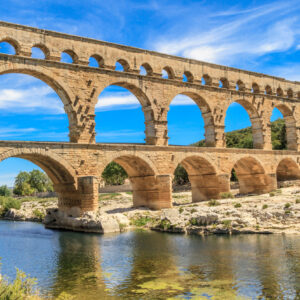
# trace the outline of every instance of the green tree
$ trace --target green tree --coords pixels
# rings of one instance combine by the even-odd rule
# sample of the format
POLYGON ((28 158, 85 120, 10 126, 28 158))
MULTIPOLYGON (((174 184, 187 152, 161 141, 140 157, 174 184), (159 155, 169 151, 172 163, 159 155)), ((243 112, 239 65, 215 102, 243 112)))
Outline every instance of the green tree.
POLYGON ((14 194, 22 196, 25 195, 30 195, 35 191, 33 190, 31 194, 30 191, 30 186, 29 182, 30 178, 30 174, 29 173, 25 171, 22 171, 16 176, 15 181, 14 188, 13 190, 14 194))
POLYGON ((45 173, 35 169, 36 170, 32 170, 29 174, 30 175, 29 182, 30 186, 36 191, 39 192, 48 192, 53 191, 53 185, 50 179, 49 178, 45 173))
POLYGON ((115 162, 112 162, 108 164, 102 174, 102 178, 103 178, 106 184, 111 185, 120 185, 124 184, 125 179, 129 177, 128 176, 126 172, 120 165, 115 162))
POLYGON ((181 185, 185 184, 189 182, 188 174, 183 166, 179 164, 176 169, 175 169, 173 182, 176 184, 181 185))
POLYGON ((12 191, 6 186, 8 185, 3 185, 1 186, 0 187, 0 196, 4 196, 8 197, 12 195, 12 191))

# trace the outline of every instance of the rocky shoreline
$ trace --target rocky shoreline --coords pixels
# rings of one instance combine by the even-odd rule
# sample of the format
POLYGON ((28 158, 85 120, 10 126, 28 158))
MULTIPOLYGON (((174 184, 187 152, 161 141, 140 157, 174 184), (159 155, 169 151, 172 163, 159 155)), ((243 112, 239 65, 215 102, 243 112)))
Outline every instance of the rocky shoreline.
POLYGON ((164 232, 201 235, 220 234, 268 234, 275 233, 300 234, 300 189, 295 187, 287 187, 262 195, 240 197, 227 194, 228 199, 214 200, 196 203, 191 203, 191 192, 173 193, 173 208, 154 211, 144 208, 132 208, 132 197, 130 193, 105 194, 99 202, 99 210, 95 212, 88 212, 79 217, 72 217, 62 212, 57 209, 57 201, 24 202, 19 210, 13 209, 8 210, 4 216, 5 220, 43 222, 47 228, 63 229, 86 232, 102 233, 117 232, 138 228, 154 230, 164 232))

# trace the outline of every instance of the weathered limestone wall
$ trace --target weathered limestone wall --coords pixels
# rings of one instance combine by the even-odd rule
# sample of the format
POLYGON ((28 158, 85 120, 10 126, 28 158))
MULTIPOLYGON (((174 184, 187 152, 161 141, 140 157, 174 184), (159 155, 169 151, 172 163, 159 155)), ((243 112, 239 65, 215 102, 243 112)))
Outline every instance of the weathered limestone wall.
MULTIPOLYGON (((81 211, 95 210, 98 205, 98 183, 102 173, 107 164, 114 161, 122 165, 128 174, 133 188, 133 206, 145 206, 155 209, 160 209, 172 206, 172 186, 171 181, 176 167, 180 163, 187 169, 191 183, 194 202, 219 198, 221 193, 230 191, 230 178, 232 167, 236 170, 239 180, 241 193, 263 193, 275 190, 277 185, 276 174, 281 178, 300 178, 299 164, 300 156, 298 152, 292 151, 273 151, 246 149, 230 149, 187 147, 110 144, 94 144, 94 145, 70 143, 26 142, 4 142, 0 141, 0 161, 10 157, 19 157, 32 161, 41 167, 50 177, 54 183, 54 187, 59 196, 60 208, 66 210, 70 208, 77 208, 81 211)), ((74 214, 79 213, 73 209, 74 214)))

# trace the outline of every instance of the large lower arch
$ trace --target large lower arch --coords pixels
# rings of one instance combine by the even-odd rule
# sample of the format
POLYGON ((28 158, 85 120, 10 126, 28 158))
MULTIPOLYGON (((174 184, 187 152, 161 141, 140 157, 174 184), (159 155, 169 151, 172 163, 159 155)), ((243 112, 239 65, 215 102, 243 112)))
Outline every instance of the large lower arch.
POLYGON ((241 158, 235 162, 233 168, 235 171, 238 179, 240 192, 242 194, 260 194, 269 192, 276 189, 276 179, 266 173, 264 168, 260 162, 256 159, 250 156, 241 158))
POLYGON ((283 158, 279 163, 276 169, 276 173, 277 181, 297 180, 299 180, 300 178, 300 170, 298 165, 293 159, 289 158, 283 158))
POLYGON ((298 147, 296 122, 295 118, 294 118, 292 110, 286 105, 284 104, 280 104, 275 106, 281 113, 283 116, 285 123, 286 136, 287 148, 289 150, 297 150, 298 147))
POLYGON ((213 147, 216 146, 215 128, 214 121, 211 109, 207 102, 203 97, 198 94, 194 92, 189 92, 185 91, 179 93, 173 97, 170 101, 168 105, 170 106, 171 103, 175 97, 179 95, 183 95, 188 97, 192 99, 199 108, 202 114, 204 124, 205 134, 204 132, 205 140, 205 146, 209 147, 213 147))
POLYGON ((58 205, 60 209, 65 210, 71 207, 81 207, 81 204, 79 196, 77 192, 77 183, 75 171, 67 162, 57 155, 48 150, 40 149, 35 149, 21 148, 19 149, 9 150, 5 152, 0 155, 0 162, 8 158, 12 158, 12 157, 25 159, 35 164, 41 168, 49 177, 53 183, 54 189, 58 196, 58 205))
POLYGON ((121 165, 126 172, 128 176, 132 186, 133 194, 133 206, 138 207, 142 206, 147 207, 154 209, 168 208, 172 206, 171 199, 171 177, 167 175, 158 175, 157 171, 153 164, 147 159, 142 158, 138 155, 130 154, 122 154, 114 156, 111 160, 121 165))
POLYGON ((180 163, 185 169, 187 171, 189 179, 192 189, 192 201, 196 202, 219 198, 222 192, 229 191, 228 182, 222 180, 222 178, 217 174, 216 169, 208 160, 200 156, 195 155, 193 156, 189 156, 183 159, 180 163))
POLYGON ((252 130, 253 144, 253 148, 259 149, 263 149, 265 145, 263 130, 263 126, 262 121, 259 115, 257 110, 254 106, 253 104, 248 101, 241 99, 233 101, 239 104, 245 109, 249 116, 251 122, 252 130))

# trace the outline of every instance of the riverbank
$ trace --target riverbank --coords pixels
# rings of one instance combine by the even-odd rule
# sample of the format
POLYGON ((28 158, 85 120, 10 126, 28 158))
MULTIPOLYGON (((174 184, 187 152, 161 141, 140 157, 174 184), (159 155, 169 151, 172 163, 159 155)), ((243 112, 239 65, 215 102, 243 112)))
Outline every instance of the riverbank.
POLYGON ((228 194, 223 196, 229 199, 214 200, 196 203, 191 203, 191 192, 185 192, 173 193, 173 208, 154 211, 144 208, 132 208, 132 194, 127 192, 110 194, 99 194, 99 212, 89 212, 80 217, 72 217, 57 210, 57 199, 23 202, 20 209, 9 209, 3 219, 26 221, 43 221, 46 227, 78 231, 102 233, 113 232, 120 232, 135 228, 142 228, 160 231, 202 235, 217 234, 230 234, 253 233, 265 234, 274 233, 300 234, 300 188, 294 187, 286 187, 267 194, 241 197, 228 194))

